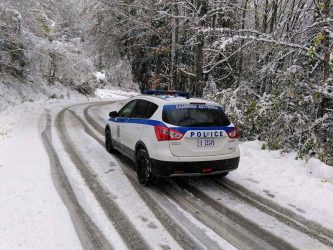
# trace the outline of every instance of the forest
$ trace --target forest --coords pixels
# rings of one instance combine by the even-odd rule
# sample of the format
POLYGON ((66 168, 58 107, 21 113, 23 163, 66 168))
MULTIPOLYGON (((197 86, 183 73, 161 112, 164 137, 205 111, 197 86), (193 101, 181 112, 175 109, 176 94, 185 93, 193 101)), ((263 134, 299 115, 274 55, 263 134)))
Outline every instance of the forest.
POLYGON ((204 97, 220 102, 234 122, 241 128, 243 138, 248 140, 257 139, 264 141, 264 148, 272 149, 297 150, 299 158, 317 157, 328 164, 333 164, 333 82, 332 78, 333 62, 333 7, 330 0, 182 0, 161 1, 138 0, 97 1, 95 7, 95 17, 97 21, 96 34, 102 55, 100 59, 103 65, 103 58, 109 58, 108 42, 115 44, 123 56, 130 61, 134 80, 144 88, 159 85, 164 85, 171 88, 189 91, 194 96, 204 97))
POLYGON ((11 34, 20 32, 20 22, 17 17, 17 25, 0 31, 0 73, 25 78, 28 70, 37 70, 32 61, 35 57, 44 58, 39 64, 46 66, 41 74, 50 85, 57 81, 63 84, 73 84, 79 91, 90 95, 99 84, 83 77, 84 73, 90 70, 106 71, 110 78, 117 86, 124 87, 128 84, 137 84, 142 88, 159 87, 189 91, 191 95, 210 99, 220 103, 234 123, 241 128, 243 140, 260 140, 264 142, 263 149, 282 149, 284 153, 296 149, 298 158, 316 157, 328 164, 333 165, 333 7, 330 0, 134 0, 107 0, 81 1, 71 0, 77 3, 77 9, 62 8, 57 15, 64 22, 58 26, 49 21, 48 11, 41 15, 26 15, 40 27, 39 32, 34 32, 36 38, 21 41, 11 34), (62 44, 69 41, 76 41, 69 47, 62 44), (43 42, 36 42, 37 38, 44 38, 43 42), (84 55, 90 60, 81 60, 84 55), (78 69, 78 65, 86 65, 78 69))

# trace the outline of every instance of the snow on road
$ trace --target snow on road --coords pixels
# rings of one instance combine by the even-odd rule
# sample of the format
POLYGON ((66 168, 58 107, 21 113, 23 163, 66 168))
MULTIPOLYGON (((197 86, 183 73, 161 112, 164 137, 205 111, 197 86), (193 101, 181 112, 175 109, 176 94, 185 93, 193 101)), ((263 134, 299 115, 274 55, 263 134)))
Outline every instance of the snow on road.
MULTIPOLYGON (((327 165, 316 159, 311 159, 307 162, 304 160, 295 160, 297 153, 285 153, 278 151, 261 150, 263 144, 258 141, 252 141, 248 142, 240 142, 241 155, 239 168, 229 174, 227 178, 241 185, 255 193, 271 200, 305 218, 317 222, 330 229, 333 230, 333 167, 327 165)), ((101 110, 101 113, 107 114, 109 110, 101 110)))
MULTIPOLYGON (((112 244, 115 249, 127 249, 125 244, 118 233, 114 227, 109 221, 107 216, 94 196, 82 177, 79 171, 75 165, 71 160, 69 155, 65 153, 66 151, 63 144, 61 142, 60 138, 56 136, 57 132, 55 127, 52 132, 53 138, 52 143, 58 152, 58 156, 68 179, 70 180, 73 190, 81 206, 93 221, 112 244)), ((54 117, 62 108, 58 109, 53 109, 54 117)))
POLYGON ((39 116, 44 112, 42 105, 27 104, 13 110, 5 115, 2 112, 1 121, 8 120, 7 126, 0 128, 2 135, 0 139, 0 181, 1 185, 0 192, 0 249, 82 249, 81 245, 71 221, 67 210, 57 192, 52 180, 49 159, 41 142, 38 127, 39 116), (8 126, 9 122, 13 126, 8 126))
MULTIPOLYGON (((81 249, 82 247, 67 210, 55 188, 51 175, 49 159, 40 138, 39 120, 45 106, 56 105, 49 102, 23 104, 15 108, 0 112, 0 249, 81 249)), ((296 153, 285 154, 280 151, 263 151, 259 141, 241 143, 241 160, 239 169, 229 174, 227 178, 266 198, 283 206, 306 218, 317 222, 333 230, 333 169, 317 160, 312 159, 307 162, 295 159, 296 153)), ((123 100, 138 94, 134 92, 128 92, 97 89, 96 94, 100 99, 123 100)), ((113 230, 105 227, 102 231, 113 230)))
MULTIPOLYGON (((0 113, 0 181, 1 185, 0 192, 0 249, 82 249, 82 247, 67 209, 57 192, 52 179, 49 159, 42 142, 40 136, 41 129, 39 123, 40 118, 44 111, 44 107, 49 107, 55 105, 60 100, 49 100, 32 103, 26 103, 5 110, 0 113)), ((114 96, 106 96, 112 100, 120 100, 128 98, 129 93, 122 91, 116 91, 114 96)), ((72 102, 87 101, 86 97, 77 100, 67 101, 61 100, 63 106, 72 102)))
POLYGON ((152 249, 164 248, 181 249, 163 226, 149 209, 139 195, 135 190, 126 176, 116 163, 116 160, 106 152, 104 148, 88 135, 84 133, 84 129, 78 124, 77 123, 78 129, 72 129, 71 136, 74 142, 80 140, 80 147, 76 147, 81 157, 87 162, 88 162, 91 169, 102 182, 110 194, 109 194, 128 217, 131 221, 136 229, 142 233, 143 237, 152 249))

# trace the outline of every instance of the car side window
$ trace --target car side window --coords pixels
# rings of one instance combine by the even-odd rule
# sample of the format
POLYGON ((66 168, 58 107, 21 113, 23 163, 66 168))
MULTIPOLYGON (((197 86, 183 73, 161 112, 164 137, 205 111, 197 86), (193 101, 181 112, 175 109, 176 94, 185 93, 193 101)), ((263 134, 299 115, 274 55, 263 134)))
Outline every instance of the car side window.
POLYGON ((159 106, 154 103, 150 103, 149 109, 147 111, 147 118, 150 118, 155 112, 158 108, 158 107, 159 106))
POLYGON ((145 100, 138 100, 138 101, 136 104, 130 117, 133 118, 140 118, 147 119, 151 117, 157 109, 159 107, 155 104, 145 100))
POLYGON ((134 107, 137 102, 137 100, 133 100, 131 101, 124 106, 118 113, 118 117, 123 117, 127 118, 130 117, 134 107))

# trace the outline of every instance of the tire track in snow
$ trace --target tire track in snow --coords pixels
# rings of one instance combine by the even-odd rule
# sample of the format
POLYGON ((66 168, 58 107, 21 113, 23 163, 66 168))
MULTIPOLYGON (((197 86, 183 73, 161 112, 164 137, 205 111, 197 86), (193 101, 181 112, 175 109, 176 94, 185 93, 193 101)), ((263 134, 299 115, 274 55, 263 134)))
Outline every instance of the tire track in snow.
MULTIPOLYGON (((80 155, 88 162, 95 174, 112 194, 116 194, 119 207, 124 209, 124 213, 128 215, 130 214, 136 228, 142 228, 141 232, 143 236, 152 248, 156 249, 156 243, 164 249, 206 249, 199 247, 201 242, 196 242, 196 240, 183 233, 177 223, 169 217, 170 213, 165 212, 165 208, 163 208, 156 203, 149 194, 148 189, 144 189, 139 183, 135 182, 136 178, 132 175, 128 176, 128 172, 134 173, 135 172, 123 164, 122 161, 113 155, 113 159, 106 151, 103 143, 98 142, 94 136, 86 132, 87 128, 80 128, 85 125, 75 113, 71 111, 72 117, 68 117, 67 120, 77 118, 72 123, 78 131, 70 134, 74 141, 79 140, 90 146, 80 149, 80 155), (156 224, 155 233, 156 237, 152 237, 150 242, 151 233, 144 229, 149 221, 151 225, 156 224), (131 205, 135 202, 137 208, 134 211, 131 205), (109 172, 109 165, 111 159, 112 168, 109 172), (145 223, 135 222, 138 218, 145 223), (129 199, 133 202, 125 201, 129 199)), ((81 116, 81 109, 79 111, 81 116)))
POLYGON ((44 130, 40 134, 45 148, 50 160, 51 172, 52 179, 54 183, 56 189, 60 197, 66 206, 68 210, 73 223, 75 229, 81 242, 82 247, 85 249, 113 249, 109 242, 107 240, 82 207, 80 205, 76 197, 72 187, 67 177, 61 164, 55 149, 52 144, 51 131, 51 116, 49 110, 45 110, 45 112, 40 118, 39 123, 39 127, 42 127, 42 119, 45 118, 46 122, 44 130))
POLYGON ((275 247, 281 249, 331 249, 329 245, 324 243, 313 237, 279 220, 270 214, 243 200, 233 194, 217 188, 211 180, 203 183, 201 178, 200 182, 195 178, 190 181, 185 181, 180 179, 174 180, 176 184, 193 195, 223 214, 227 216, 237 223, 242 225, 250 231, 254 232, 259 237, 268 241, 275 247))
POLYGON ((96 179, 91 173, 88 166, 83 162, 73 148, 72 149, 73 142, 70 141, 66 128, 64 116, 70 107, 69 107, 62 110, 57 116, 55 122, 56 127, 59 132, 59 136, 66 151, 69 155, 74 164, 76 165, 82 176, 85 180, 87 185, 92 192, 107 216, 126 244, 130 249, 149 249, 148 245, 143 239, 139 232, 135 229, 125 214, 121 210, 115 202, 107 195, 108 193, 100 183, 96 179))
MULTIPOLYGON (((252 206, 257 208, 261 211, 272 216, 284 224, 328 246, 333 247, 332 240, 332 232, 329 230, 322 227, 297 215, 297 216, 290 210, 281 208, 275 203, 268 201, 261 197, 244 188, 238 187, 237 184, 234 185, 226 180, 224 181, 219 181, 218 183, 229 192, 252 206)), ((222 207, 221 204, 217 205, 217 203, 213 202, 214 206, 219 210, 228 211, 228 214, 243 225, 247 225, 247 228, 256 230, 258 235, 261 235, 261 238, 269 239, 276 246, 289 249, 293 247, 286 241, 283 241, 283 239, 275 236, 264 230, 258 225, 255 224, 243 217, 232 211, 226 207, 222 207)), ((100 125, 88 112, 90 108, 97 106, 97 105, 91 105, 84 110, 84 114, 86 119, 100 134, 104 135, 104 129, 100 125)), ((187 185, 187 188, 207 202, 207 204, 212 204, 212 199, 208 196, 204 195, 200 190, 193 186, 187 185)), ((106 104, 100 104, 99 106, 103 106, 106 104)))
POLYGON ((220 181, 212 179, 216 186, 218 188, 224 191, 226 191, 250 204, 255 207, 274 217, 283 223, 302 232, 315 239, 333 248, 333 232, 328 229, 326 229, 314 222, 309 221, 296 214, 290 210, 282 207, 275 203, 268 200, 267 199, 247 190, 247 189, 227 179, 221 180, 220 181))
MULTIPOLYGON (((249 230, 243 224, 235 222, 233 217, 231 217, 222 210, 218 210, 213 206, 212 206, 205 200, 201 199, 192 193, 189 193, 188 190, 181 188, 173 182, 168 180, 162 181, 160 189, 168 195, 179 207, 188 212, 196 219, 204 225, 212 229, 214 233, 225 239, 239 249, 275 249, 277 245, 272 242, 270 237, 265 238, 259 237, 256 231, 249 230)), ((286 247, 279 242, 280 246, 286 247)))
POLYGON ((98 105, 91 105, 85 108, 83 112, 84 114, 84 116, 88 123, 102 135, 104 136, 104 129, 97 121, 90 116, 89 111, 92 107, 100 106, 104 106, 107 104, 100 104, 98 105))
MULTIPOLYGON (((190 199, 184 199, 181 194, 182 192, 176 190, 170 185, 164 186, 158 189, 163 192, 165 196, 172 200, 185 210, 190 212, 202 223, 210 228, 214 228, 214 229, 220 237, 227 239, 241 249, 253 248, 258 249, 266 249, 271 248, 268 243, 257 237, 252 234, 248 235, 249 231, 244 231, 241 227, 232 225, 232 222, 228 221, 223 214, 212 208, 208 209, 204 208, 205 204, 199 204, 196 202, 191 202, 190 199), (237 234, 237 238, 232 235, 223 227, 225 227, 236 234, 237 234), (238 240, 242 238, 242 242, 238 240)), ((84 116, 87 121, 100 135, 104 136, 104 129, 100 125, 89 113, 90 109, 97 106, 104 106, 107 104, 100 104, 96 105, 90 105, 84 109, 84 116)), ((96 140, 104 147, 104 142, 89 129, 84 123, 78 115, 77 119, 81 120, 81 124, 86 127, 86 132, 96 140)), ((132 181, 132 185, 138 185, 137 181, 134 175, 134 171, 128 171, 129 169, 123 167, 123 170, 132 181)), ((280 246, 285 249, 293 249, 290 245, 286 244, 279 239, 275 239, 274 244, 280 246)), ((144 192, 146 188, 140 188, 139 193, 144 192)), ((131 165, 129 161, 123 165, 131 165)), ((271 237, 271 236, 266 238, 271 240, 275 237, 271 237)), ((261 235, 262 237, 262 231, 260 231, 261 235)), ((168 182, 164 182, 165 185, 168 182)), ((120 161, 124 160, 119 159, 120 161)))
MULTIPOLYGON (((251 234, 255 236, 268 244, 271 247, 255 247, 255 249, 269 249, 267 248, 276 249, 297 249, 290 244, 282 238, 274 236, 271 232, 264 228, 258 223, 254 223, 243 216, 237 212, 232 210, 228 206, 218 202, 201 192, 199 188, 197 188, 193 185, 189 185, 188 182, 176 179, 178 180, 172 180, 172 181, 176 187, 177 185, 182 192, 188 193, 188 196, 192 196, 202 202, 202 206, 194 204, 201 213, 207 213, 211 220, 215 218, 214 214, 210 214, 206 211, 205 207, 211 207, 218 214, 223 217, 225 216, 238 225, 239 225, 243 228, 241 230, 249 232, 251 238, 251 234)), ((230 226, 229 228, 232 232, 237 233, 237 227, 230 226)), ((245 232, 242 236, 243 236, 245 241, 247 237, 248 237, 245 232)), ((218 218, 214 219, 218 222, 218 218)), ((234 202, 238 202, 235 199, 234 202)))
MULTIPOLYGON (((163 210, 153 198, 148 194, 146 189, 138 183, 134 171, 121 165, 128 165, 123 160, 118 157, 115 158, 123 164, 120 164, 123 170, 131 184, 137 192, 142 199, 147 205, 154 214, 155 216, 168 231, 171 235, 178 243, 182 248, 187 249, 202 249, 199 247, 200 243, 198 242, 195 244, 195 239, 188 236, 186 232, 176 223, 173 220, 167 213, 163 212, 163 210)), ((74 111, 70 111, 73 116, 79 121, 84 128, 86 133, 96 140, 104 149, 104 141, 99 138, 90 129, 74 111)), ((104 130, 96 121, 91 124, 100 134, 104 134, 104 130)), ((88 106, 84 111, 85 119, 87 115, 90 122, 95 120, 88 115, 88 106)), ((93 105, 93 107, 107 105, 105 104, 99 104, 97 105, 93 105)))

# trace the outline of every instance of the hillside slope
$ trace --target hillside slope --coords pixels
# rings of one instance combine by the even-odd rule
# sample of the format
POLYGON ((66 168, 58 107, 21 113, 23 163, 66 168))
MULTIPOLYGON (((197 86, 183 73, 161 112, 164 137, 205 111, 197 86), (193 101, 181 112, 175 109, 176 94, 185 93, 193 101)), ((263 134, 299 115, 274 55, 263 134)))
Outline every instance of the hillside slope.
POLYGON ((78 0, 64 1, 57 1, 47 0, 35 1, 29 0, 25 1, 3 0, 0 6, 0 111, 12 106, 23 102, 55 98, 69 98, 74 95, 93 95, 97 87, 110 86, 128 87, 133 85, 131 78, 129 62, 123 61, 117 54, 111 63, 100 63, 98 51, 94 43, 92 30, 94 27, 93 6, 89 6, 78 0), (102 74, 95 74, 101 70, 102 74), (81 10, 86 10, 87 15, 81 10), (101 75, 106 77, 97 77, 101 75))

